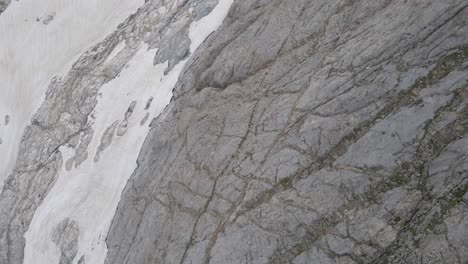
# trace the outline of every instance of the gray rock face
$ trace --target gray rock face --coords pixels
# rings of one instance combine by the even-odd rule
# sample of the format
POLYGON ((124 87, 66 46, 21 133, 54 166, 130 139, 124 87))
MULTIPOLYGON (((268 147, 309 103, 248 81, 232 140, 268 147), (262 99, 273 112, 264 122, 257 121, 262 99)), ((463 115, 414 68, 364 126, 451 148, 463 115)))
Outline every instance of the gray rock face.
POLYGON ((85 264, 86 262, 84 256, 82 256, 78 261, 78 263, 76 264, 85 264))
POLYGON ((102 136, 100 145, 98 147, 97 152, 94 158, 94 161, 97 162, 99 161, 100 153, 106 149, 111 143, 117 127, 119 122, 117 121, 115 121, 111 126, 107 128, 102 136))
MULTIPOLYGON (((140 153, 138 167, 127 184, 107 236, 107 264, 195 263, 468 263, 468 4, 466 0, 419 1, 393 0, 340 1, 320 0, 235 0, 222 26, 195 51, 186 65, 174 90, 174 98, 163 114, 151 121, 148 114, 139 121, 141 126, 151 122, 151 130, 140 153)), ((148 1, 104 40, 79 58, 65 77, 53 79, 44 102, 25 131, 14 171, 8 178, 0 194, 0 263, 23 263, 26 232, 36 211, 56 181, 61 167, 70 170, 89 159, 97 161, 116 138, 126 133, 128 119, 137 107, 149 109, 154 99, 149 97, 146 105, 131 103, 125 113, 101 134, 93 131, 93 113, 103 85, 116 78, 142 45, 157 49, 153 64, 168 62, 166 73, 190 55, 189 24, 206 16, 218 4, 218 0, 148 1), (59 150, 62 146, 73 149, 75 154, 66 161, 59 150), (111 52, 123 41, 126 46, 111 59, 111 52), (87 149, 93 138, 101 139, 97 149, 87 149)), ((86 263, 90 259, 78 251, 80 224, 66 217, 49 236, 61 251, 60 263, 86 263)), ((0 14, 10 2, 0 0, 0 14)))
MULTIPOLYGON (((462 0, 440 1, 320 1, 253 0, 235 1, 221 28, 207 39, 190 60, 179 80, 171 106, 160 118, 154 120, 138 161, 139 166, 125 188, 107 240, 109 249, 106 263, 466 263, 468 259, 468 207, 463 198, 468 189, 468 109, 468 3, 462 0)), ((174 58, 183 57, 183 52, 175 54, 174 58)))
POLYGON ((5 11, 9 4, 10 4, 11 0, 0 0, 0 15, 5 11))
POLYGON ((56 14, 55 12, 50 12, 52 13, 48 14, 42 22, 44 25, 48 25, 54 18, 56 14))
POLYGON ((78 248, 79 228, 78 223, 68 218, 62 220, 51 235, 52 241, 60 248, 61 254, 59 264, 71 264, 77 253, 78 248))
MULTIPOLYGON (((112 138, 105 135, 95 135, 91 125, 93 121, 92 112, 96 105, 100 88, 118 75, 143 44, 153 48, 159 48, 162 44, 178 35, 188 33, 180 29, 186 28, 194 21, 199 20, 211 11, 218 1, 147 1, 139 10, 120 25, 117 30, 100 43, 81 56, 73 65, 71 71, 63 78, 55 78, 50 85, 43 103, 24 132, 16 164, 13 172, 8 177, 0 194, 0 263, 16 264, 23 263, 25 243, 24 235, 28 228, 35 212, 51 189, 64 162, 66 168, 71 169, 73 165, 77 167, 88 158, 93 158, 93 152, 88 153, 88 146, 94 136, 102 139, 102 151, 112 138), (61 146, 75 149, 75 156, 64 161, 59 150, 61 146), (125 47, 117 56, 106 62, 114 48, 121 42, 125 42, 125 47)), ((169 60, 177 60, 177 54, 164 54, 163 57, 169 60)))

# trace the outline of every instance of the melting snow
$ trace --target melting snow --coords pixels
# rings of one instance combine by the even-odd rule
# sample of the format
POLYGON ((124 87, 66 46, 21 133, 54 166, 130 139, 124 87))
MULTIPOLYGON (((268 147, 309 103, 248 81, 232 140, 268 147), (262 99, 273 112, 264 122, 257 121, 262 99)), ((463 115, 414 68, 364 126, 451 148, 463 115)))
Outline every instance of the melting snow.
MULTIPOLYGON (((181 71, 188 59, 179 63, 167 75, 163 74, 168 62, 153 66, 153 60, 156 50, 149 50, 143 45, 119 76, 101 88, 102 94, 94 111, 95 119, 93 123, 94 135, 88 148, 89 158, 77 168, 67 171, 63 169, 59 174, 58 180, 34 215, 30 228, 26 234, 25 263, 57 263, 60 256, 59 248, 49 239, 51 231, 62 219, 69 217, 78 222, 80 230, 78 252, 73 263, 77 263, 80 256, 85 255, 86 263, 103 263, 107 253, 106 237, 123 189, 127 181, 135 169, 138 155, 144 141, 149 131, 148 122, 142 127, 139 122, 149 113, 149 121, 160 114, 169 103, 172 96, 172 91, 181 71), (128 127, 125 135, 119 137, 114 134, 111 145, 101 153, 99 161, 95 163, 93 158, 100 143, 101 136, 108 127, 117 120, 123 121, 126 110, 132 101, 137 101, 136 106, 132 114, 128 119, 128 127), (150 97, 154 98, 149 109, 144 109, 150 97)), ((210 14, 199 21, 190 26, 190 35, 192 42, 191 51, 195 50, 209 34, 217 29, 228 12, 233 0, 220 0, 218 5, 210 14)), ((62 146, 61 151, 65 157, 73 156, 73 150, 62 146)))
POLYGON ((18 148, 24 129, 30 122, 32 116, 44 99, 46 91, 51 80, 55 76, 67 73, 78 56, 108 35, 127 17, 143 4, 144 0, 88 0, 84 1, 46 0, 22 0, 12 2, 0 18, 0 118, 10 114, 12 122, 7 126, 0 122, 0 138, 4 141, 0 145, 0 191, 5 179, 12 170, 17 156, 18 148), (42 23, 40 18, 44 19, 51 14, 55 14, 54 18, 46 25, 42 23))

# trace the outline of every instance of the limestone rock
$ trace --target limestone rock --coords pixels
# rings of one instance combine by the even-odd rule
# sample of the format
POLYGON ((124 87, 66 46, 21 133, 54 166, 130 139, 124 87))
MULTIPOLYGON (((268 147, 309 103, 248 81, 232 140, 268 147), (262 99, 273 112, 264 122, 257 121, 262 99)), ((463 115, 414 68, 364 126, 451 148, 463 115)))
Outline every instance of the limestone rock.
POLYGON ((164 117, 153 121, 152 129, 140 154, 139 165, 125 189, 108 236, 108 263, 413 263, 422 259, 424 263, 440 262, 463 263, 467 261, 464 222, 467 205, 461 201, 468 187, 466 136, 467 132, 467 110, 468 12, 466 1, 425 2, 391 1, 235 1, 221 28, 210 36, 195 53, 179 80, 171 106, 164 117))
POLYGON ((5 11, 9 4, 10 4, 11 0, 0 0, 0 16, 1 14, 1 13, 5 11))
MULTIPOLYGON (((66 76, 53 79, 42 104, 24 132, 15 168, 8 177, 0 194, 0 263, 18 264, 24 261, 25 237, 34 217, 57 182, 74 184, 78 179, 62 177, 81 167, 88 168, 88 155, 94 154, 95 165, 100 167, 109 147, 132 136, 132 129, 150 129, 141 149, 133 171, 125 185, 113 219, 95 219, 97 225, 109 221, 109 232, 101 234, 107 264, 194 263, 468 263, 468 3, 464 0, 421 1, 387 0, 350 1, 328 0, 234 0, 220 27, 193 49, 194 39, 190 29, 219 6, 231 2, 218 0, 163 1, 147 1, 111 34, 78 58, 66 76), (179 68, 181 74, 174 77, 173 97, 159 116, 151 115, 161 104, 161 98, 145 96, 137 101, 128 99, 116 118, 109 118, 105 124, 96 124, 99 102, 110 84, 131 68, 130 62, 140 53, 141 47, 154 51, 149 60, 150 67, 161 69, 161 80, 179 68), (59 151, 66 146, 71 154, 59 151)), ((78 248, 83 231, 79 219, 69 216, 55 226, 50 238, 60 250, 60 263, 92 263, 89 248, 99 247, 98 242, 78 248)), ((10 2, 0 1, 0 14, 10 2)), ((144 81, 129 79, 143 85, 157 89, 144 81)), ((113 181, 97 191, 113 188, 113 181)), ((80 200, 72 209, 82 209, 80 200)), ((85 193, 90 190, 77 188, 77 192, 85 193)), ((94 184, 94 177, 85 184, 94 184)))
POLYGON ((63 220, 62 220, 51 235, 52 241, 60 248, 61 254, 59 264, 71 264, 76 254, 78 249, 77 245, 79 236, 79 228, 78 223, 68 218, 63 220))

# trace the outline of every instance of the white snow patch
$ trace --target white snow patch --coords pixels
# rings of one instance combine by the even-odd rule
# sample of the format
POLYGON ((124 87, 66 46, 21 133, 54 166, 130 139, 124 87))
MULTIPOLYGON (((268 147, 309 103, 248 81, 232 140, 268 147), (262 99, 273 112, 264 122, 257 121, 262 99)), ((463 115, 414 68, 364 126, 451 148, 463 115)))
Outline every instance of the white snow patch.
MULTIPOLYGON (((140 126, 140 122, 146 113, 150 114, 149 121, 159 115, 169 103, 172 96, 172 90, 188 58, 177 65, 165 76, 163 71, 167 66, 167 62, 153 66, 153 60, 156 50, 148 50, 144 45, 117 78, 104 85, 101 89, 102 94, 94 111, 95 119, 93 123, 94 135, 88 150, 90 157, 77 168, 70 171, 60 170, 57 181, 35 214, 28 231, 25 235, 26 242, 24 263, 57 263, 60 253, 57 247, 49 238, 52 231, 61 220, 68 217, 78 222, 80 230, 78 252, 73 263, 76 264, 81 256, 85 255, 86 263, 98 264, 104 262, 107 252, 106 237, 123 189, 129 178, 137 166, 136 161, 143 143, 149 131, 148 121, 145 126, 140 126), (101 153, 99 162, 94 163, 93 158, 100 143, 101 137, 107 127, 117 120, 122 120, 127 109, 132 101, 138 101, 134 111, 128 120, 128 128, 126 134, 121 137, 114 136, 111 145, 101 153), (147 101, 150 97, 154 98, 149 110, 144 110, 147 101)), ((218 28, 227 12, 233 0, 220 0, 218 6, 207 16, 190 27, 190 37, 197 36, 191 43, 199 43, 191 47, 194 51, 209 34, 218 28)), ((65 148, 60 150, 66 155, 70 155, 69 150, 65 148)))
MULTIPOLYGON (((79 245, 80 255, 86 254, 86 263, 103 263, 106 255, 106 246, 104 240, 122 191, 129 177, 136 168, 136 159, 146 136, 149 131, 149 126, 140 126, 140 121, 147 112, 152 114, 151 118, 162 111, 169 102, 172 95, 172 88, 175 84, 182 65, 178 65, 166 76, 162 75, 166 65, 153 66, 153 58, 156 50, 147 51, 147 47, 143 46, 117 78, 104 85, 100 90, 102 94, 94 111, 95 118, 93 122, 94 136, 88 148, 89 158, 77 168, 70 171, 62 170, 56 183, 34 215, 32 223, 26 235, 25 263, 53 263, 58 258, 55 244, 48 238, 51 232, 60 221, 68 217, 78 222, 80 230, 79 245), (123 120, 126 111, 132 101, 138 101, 136 106, 128 121, 128 128, 126 134, 120 137, 114 135, 112 143, 101 155, 99 162, 95 163, 93 159, 104 131, 117 120, 123 120), (153 103, 148 111, 143 109, 150 96, 154 97, 153 103)), ((69 157, 69 151, 64 147, 61 152, 69 157)))
POLYGON ((62 169, 66 170, 65 169, 65 162, 74 156, 76 152, 75 153, 75 149, 72 148, 67 146, 60 146, 59 149, 60 152, 63 160, 62 169))
POLYGON ((217 5, 208 16, 206 16, 190 25, 189 36, 191 40, 190 48, 191 52, 195 51, 198 47, 208 36, 210 34, 219 28, 227 14, 234 0, 220 0, 217 5))
POLYGON ((33 114, 44 100, 45 92, 53 77, 65 74, 69 71, 73 62, 83 53, 93 45, 101 41, 114 30, 124 19, 137 10, 144 2, 143 0, 88 0, 84 1, 68 0, 23 0, 13 1, 0 18, 0 120, 6 115, 11 115, 11 120, 7 127, 0 121, 0 136, 3 142, 0 146, 0 191, 6 177, 10 174, 16 161, 19 144, 25 127, 29 124, 33 114), (55 12, 54 19, 47 25, 42 24, 42 19, 55 12), (40 22, 35 20, 41 16, 40 22))

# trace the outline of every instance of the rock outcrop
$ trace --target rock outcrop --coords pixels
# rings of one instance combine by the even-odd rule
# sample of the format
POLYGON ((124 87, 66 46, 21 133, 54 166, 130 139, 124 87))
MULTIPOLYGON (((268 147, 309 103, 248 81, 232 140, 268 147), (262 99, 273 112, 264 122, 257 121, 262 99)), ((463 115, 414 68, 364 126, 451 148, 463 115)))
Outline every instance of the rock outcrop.
POLYGON ((125 188, 107 240, 109 249, 106 263, 463 263, 468 262, 468 206, 463 200, 468 188, 468 143, 466 137, 468 130, 468 10, 466 1, 277 1, 236 1, 222 26, 199 48, 180 78, 171 107, 163 116, 154 121, 139 158, 139 166, 125 188))
MULTIPOLYGON (((25 131, 20 144, 18 156, 14 170, 5 181, 0 197, 0 263, 14 264, 23 262, 26 244, 25 237, 26 232, 31 230, 31 222, 40 205, 44 203, 46 197, 57 183, 58 177, 65 162, 65 169, 79 168, 88 159, 99 161, 103 151, 111 142, 112 135, 108 136, 109 131, 113 132, 112 128, 99 135, 94 135, 96 108, 102 87, 118 77, 121 72, 143 47, 159 50, 157 56, 163 56, 176 64, 183 59, 162 43, 174 38, 188 38, 189 31, 187 29, 192 23, 200 20, 211 13, 219 2, 215 1, 151 1, 147 2, 119 26, 117 30, 80 57, 73 65, 71 71, 64 77, 52 80, 43 103, 34 116, 32 121, 25 131), (91 144, 94 137, 102 141, 97 150, 92 150, 91 144), (125 47, 116 54, 111 53, 122 41, 125 47), (70 149, 75 153, 68 157, 64 158, 64 149, 70 149)), ((99 175, 87 175, 95 177, 92 181, 99 182, 99 175)), ((91 216, 97 222, 93 225, 99 226, 102 219, 96 219, 91 216)), ((131 114, 120 113, 126 120, 131 114)), ((110 111, 118 111, 120 106, 114 106, 110 111)), ((100 240, 105 240, 105 235, 97 234, 100 240)), ((127 102, 124 108, 133 111, 127 102)), ((43 222, 36 229, 45 229, 43 222)), ((83 188, 89 188, 89 182, 85 182, 83 188)), ((157 107, 145 110, 156 111, 157 107)), ((111 191, 121 192, 118 188, 111 191)), ((129 165, 135 161, 128 160, 129 165)), ((110 125, 117 120, 111 120, 110 125)), ((73 188, 74 192, 80 188, 73 188)), ((113 193, 106 194, 113 197, 113 193)), ((137 123, 140 127, 140 118, 137 123)))
POLYGON ((51 235, 52 241, 60 248, 61 254, 59 261, 59 264, 72 264, 77 252, 78 245, 79 227, 77 222, 66 218, 59 223, 56 228, 51 235))
MULTIPOLYGON (((50 245, 30 252, 42 252, 41 259, 58 259, 59 263, 80 263, 135 264, 160 263, 468 263, 468 2, 464 0, 421 1, 389 0, 342 1, 338 0, 183 0, 149 0, 104 40, 79 57, 68 74, 51 81, 45 100, 24 132, 15 168, 5 182, 0 195, 0 263, 16 264, 25 262, 25 248, 37 246, 41 239, 55 246, 60 255, 50 257, 50 245), (150 67, 161 67, 161 79, 175 80, 172 101, 164 108, 164 100, 150 93, 132 98, 126 94, 105 94, 104 88, 119 79, 148 50, 155 50, 150 59, 150 67), (111 153, 124 156, 130 148, 112 148, 133 135, 146 138, 142 146, 134 144, 133 152, 139 153, 133 174, 104 178, 105 171, 123 164, 106 165, 111 153), (61 191, 53 188, 86 176, 90 178, 80 185, 70 187, 80 198, 59 203, 50 198, 61 191), (213 15, 224 22, 209 36, 193 35, 191 29, 204 18, 213 15), (66 215, 83 209, 87 203, 99 203, 108 201, 111 218, 101 219, 89 213, 66 215), (42 228, 47 235, 30 243, 26 239, 42 228), (102 110, 99 103, 102 98, 121 104, 102 110), (222 5, 230 7, 226 18, 213 11, 222 5), (96 118, 104 110, 114 113, 107 119, 96 118), (112 202, 126 182, 118 206, 112 202), (130 133, 150 125, 149 134, 130 133), (108 249, 104 255, 95 253, 103 244, 108 249), (55 222, 46 227, 41 225, 54 218, 55 222), (87 201, 92 193, 100 199, 87 201), (89 231, 88 226, 101 226, 89 231)), ((135 88, 154 84, 135 78, 135 88)), ((51 26, 61 18, 55 12, 49 21, 51 26)), ((10 2, 0 1, 0 14, 10 2)), ((128 164, 136 162, 129 155, 128 164)), ((130 77, 123 84, 132 84, 130 77)))
POLYGON ((11 0, 0 0, 0 15, 5 11, 9 4, 10 4, 11 0))

